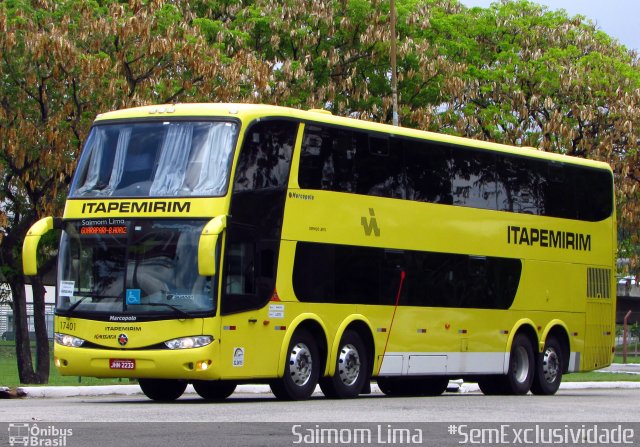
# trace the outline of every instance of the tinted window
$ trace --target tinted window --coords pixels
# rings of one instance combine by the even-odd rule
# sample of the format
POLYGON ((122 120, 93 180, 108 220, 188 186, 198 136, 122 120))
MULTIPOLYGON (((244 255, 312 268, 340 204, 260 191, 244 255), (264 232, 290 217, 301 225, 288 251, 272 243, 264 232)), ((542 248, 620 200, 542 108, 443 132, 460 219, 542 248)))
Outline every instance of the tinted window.
POLYGON ((385 137, 368 136, 368 150, 361 150, 356 153, 356 167, 358 179, 357 192, 361 194, 385 197, 406 198, 406 179, 402 167, 402 155, 396 142, 385 137))
POLYGON ((579 173, 574 176, 575 194, 576 206, 579 219, 590 221, 597 221, 605 219, 613 213, 613 190, 612 192, 613 179, 611 173, 607 171, 581 167, 579 173))
POLYGON ((613 184, 610 172, 573 165, 434 142, 314 125, 306 126, 303 141, 298 184, 303 188, 320 189, 461 206, 590 221, 599 221, 611 215, 613 207, 613 184))
POLYGON ((299 182, 303 188, 320 189, 355 193, 359 179, 355 164, 358 150, 365 151, 367 146, 366 135, 346 130, 308 125, 305 129, 305 134, 302 146, 299 182))
POLYGON ((558 163, 548 163, 547 179, 544 188, 544 201, 545 205, 544 214, 548 216, 573 219, 577 218, 577 212, 574 194, 574 177, 580 173, 575 169, 569 166, 558 163))
POLYGON ((271 188, 286 188, 297 126, 297 123, 284 121, 266 120, 253 125, 246 133, 244 143, 238 161, 234 186, 234 191, 241 191, 271 188))
POLYGON ((496 157, 494 153, 483 151, 476 151, 457 147, 452 149, 451 176, 451 192, 454 205, 486 209, 496 209, 496 185, 495 181, 496 157))
POLYGON ((503 156, 499 158, 497 168, 498 210, 537 215, 544 215, 545 209, 543 190, 545 186, 546 170, 546 161, 519 157, 503 156))
POLYGON ((349 304, 395 304, 403 271, 405 276, 400 299, 400 305, 498 309, 509 309, 515 297, 521 275, 521 261, 517 259, 472 256, 456 254, 410 251, 299 242, 296 251, 293 278, 294 291, 299 300, 305 302, 327 302, 349 304))
POLYGON ((407 199, 434 203, 453 204, 451 177, 451 148, 446 146, 434 144, 430 145, 413 140, 404 140, 403 144, 405 161, 409 185, 407 199))

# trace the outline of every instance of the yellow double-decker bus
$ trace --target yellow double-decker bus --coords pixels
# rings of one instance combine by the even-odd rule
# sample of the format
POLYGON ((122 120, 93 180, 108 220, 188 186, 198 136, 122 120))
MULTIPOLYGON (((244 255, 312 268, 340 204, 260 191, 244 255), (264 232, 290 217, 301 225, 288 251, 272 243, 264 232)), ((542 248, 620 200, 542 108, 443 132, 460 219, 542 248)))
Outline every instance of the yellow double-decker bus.
POLYGON ((137 378, 144 393, 153 400, 177 400, 189 382, 207 400, 225 399, 242 383, 268 383, 278 399, 308 399, 318 384, 328 398, 348 398, 369 392, 372 379, 387 395, 439 395, 453 377, 478 382, 484 394, 555 394, 565 373, 602 368, 611 362, 614 342, 616 229, 612 171, 605 163, 333 116, 327 113, 260 105, 218 104, 179 104, 131 109, 99 114, 85 143, 62 218, 44 218, 32 227, 23 246, 24 271, 29 275, 37 273, 36 249, 41 235, 54 228, 61 228, 55 325, 55 364, 62 375, 137 378))

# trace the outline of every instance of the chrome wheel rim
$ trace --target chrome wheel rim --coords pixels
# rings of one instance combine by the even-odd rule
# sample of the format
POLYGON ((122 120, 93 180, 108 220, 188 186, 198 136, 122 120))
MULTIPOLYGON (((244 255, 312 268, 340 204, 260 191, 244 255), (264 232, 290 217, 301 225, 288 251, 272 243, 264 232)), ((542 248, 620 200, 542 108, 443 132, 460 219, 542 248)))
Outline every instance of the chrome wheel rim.
POLYGON ((305 386, 310 379, 313 365, 313 360, 309 348, 303 343, 297 343, 292 349, 290 353, 289 366, 290 377, 297 386, 305 386))
POLYGON ((544 352, 543 357, 542 368, 543 376, 547 383, 553 383, 557 378, 559 374, 560 368, 560 360, 556 351, 552 348, 547 348, 544 352))
POLYGON ((343 384, 347 386, 352 386, 357 380, 359 376, 361 364, 359 354, 356 348, 352 344, 348 344, 342 347, 338 360, 338 368, 339 376, 343 384))

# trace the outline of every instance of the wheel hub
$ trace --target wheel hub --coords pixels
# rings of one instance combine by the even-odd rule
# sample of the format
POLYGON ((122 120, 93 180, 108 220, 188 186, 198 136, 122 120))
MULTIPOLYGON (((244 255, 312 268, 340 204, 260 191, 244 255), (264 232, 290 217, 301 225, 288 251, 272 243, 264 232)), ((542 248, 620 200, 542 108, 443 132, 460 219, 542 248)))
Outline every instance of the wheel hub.
POLYGON ((291 349, 289 364, 289 371, 293 382, 299 386, 304 386, 309 380, 311 376, 313 360, 309 348, 303 343, 298 343, 291 349))
POLYGON ((545 380, 549 383, 553 383, 556 379, 558 377, 560 365, 559 357, 554 349, 549 348, 545 350, 543 357, 542 369, 545 380))
POLYGON ((351 386, 357 381, 359 375, 361 363, 359 354, 356 348, 352 344, 347 344, 342 349, 338 361, 338 368, 339 376, 344 385, 351 386))

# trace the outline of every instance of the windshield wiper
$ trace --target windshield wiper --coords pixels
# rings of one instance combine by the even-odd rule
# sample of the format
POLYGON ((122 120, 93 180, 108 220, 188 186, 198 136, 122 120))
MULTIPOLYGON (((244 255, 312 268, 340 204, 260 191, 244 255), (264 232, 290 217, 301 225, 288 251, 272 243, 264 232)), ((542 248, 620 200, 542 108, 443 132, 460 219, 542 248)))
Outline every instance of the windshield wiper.
POLYGON ((66 312, 71 312, 80 304, 90 296, 84 296, 71 305, 67 310, 66 308, 66 312))
POLYGON ((170 304, 164 303, 150 302, 152 303, 145 303, 141 305, 153 306, 166 307, 171 309, 175 311, 184 317, 190 318, 194 318, 195 316, 175 306, 170 304))
POLYGON ((119 296, 103 295, 94 294, 90 295, 86 295, 82 297, 71 305, 68 309, 60 309, 64 312, 71 312, 77 308, 80 304, 88 298, 92 298, 99 297, 100 299, 109 298, 119 298, 119 296))

